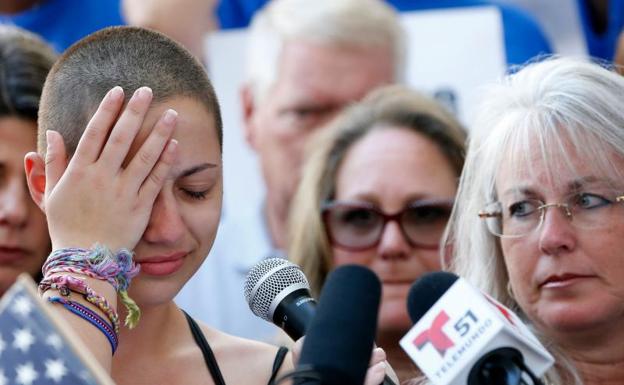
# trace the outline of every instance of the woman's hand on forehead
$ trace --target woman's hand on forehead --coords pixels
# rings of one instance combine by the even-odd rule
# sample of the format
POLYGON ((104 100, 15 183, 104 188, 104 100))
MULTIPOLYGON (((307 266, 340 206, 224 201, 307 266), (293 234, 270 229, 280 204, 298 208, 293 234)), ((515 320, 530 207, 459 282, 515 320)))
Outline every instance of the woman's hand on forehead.
POLYGON ((132 144, 143 123, 152 100, 152 90, 146 87, 138 88, 123 110, 124 92, 120 87, 115 87, 107 93, 83 133, 73 157, 68 163, 62 136, 56 132, 48 131, 48 145, 46 159, 46 182, 45 205, 53 248, 72 247, 92 247, 96 242, 115 250, 122 248, 134 249, 147 226, 155 199, 159 193, 176 157, 178 143, 171 138, 177 123, 177 112, 167 109, 158 120, 138 151, 129 160, 126 167, 121 167, 132 144))

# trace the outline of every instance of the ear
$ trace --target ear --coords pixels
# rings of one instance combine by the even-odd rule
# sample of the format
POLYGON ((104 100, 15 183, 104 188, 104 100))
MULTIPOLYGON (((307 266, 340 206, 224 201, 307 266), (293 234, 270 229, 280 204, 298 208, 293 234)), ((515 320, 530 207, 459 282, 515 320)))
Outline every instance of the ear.
POLYGON ((257 129, 254 122, 254 118, 257 107, 255 101, 251 84, 247 83, 242 86, 240 93, 240 97, 243 115, 244 134, 246 142, 255 150, 257 149, 256 143, 257 129))
POLYGON ((44 201, 46 185, 45 162, 41 155, 35 152, 30 152, 25 155, 24 164, 27 183, 31 197, 41 210, 45 213, 44 201))
POLYGON ((450 267, 451 264, 453 259, 454 249, 454 244, 451 242, 442 246, 441 265, 443 269, 450 267))

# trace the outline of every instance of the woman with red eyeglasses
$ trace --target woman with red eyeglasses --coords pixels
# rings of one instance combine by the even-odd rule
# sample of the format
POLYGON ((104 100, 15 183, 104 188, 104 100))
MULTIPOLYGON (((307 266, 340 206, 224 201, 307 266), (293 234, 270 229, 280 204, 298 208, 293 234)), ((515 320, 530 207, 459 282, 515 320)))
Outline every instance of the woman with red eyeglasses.
POLYGON ((383 285, 376 343, 382 347, 401 381, 414 377, 418 372, 409 358, 400 349, 398 341, 412 325, 406 310, 406 298, 411 285, 421 274, 441 268, 441 239, 451 211, 464 158, 466 137, 463 128, 445 109, 431 99, 400 86, 390 86, 374 92, 363 101, 349 108, 332 123, 311 146, 291 212, 289 255, 293 262, 299 264, 310 281, 313 295, 318 295, 330 270, 340 265, 358 264, 367 266, 378 275, 383 285))

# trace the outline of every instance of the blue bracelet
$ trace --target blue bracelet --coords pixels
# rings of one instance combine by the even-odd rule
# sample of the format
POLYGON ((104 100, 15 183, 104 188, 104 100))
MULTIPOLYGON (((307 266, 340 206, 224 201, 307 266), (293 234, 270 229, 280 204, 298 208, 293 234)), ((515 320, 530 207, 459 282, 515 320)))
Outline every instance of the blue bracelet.
POLYGON ((49 297, 47 301, 54 303, 61 303, 65 308, 89 322, 98 328, 107 338, 111 346, 113 355, 115 353, 118 343, 118 339, 117 335, 114 331, 113 327, 109 324, 100 316, 92 310, 78 302, 73 301, 60 297, 57 296, 53 297, 49 297))

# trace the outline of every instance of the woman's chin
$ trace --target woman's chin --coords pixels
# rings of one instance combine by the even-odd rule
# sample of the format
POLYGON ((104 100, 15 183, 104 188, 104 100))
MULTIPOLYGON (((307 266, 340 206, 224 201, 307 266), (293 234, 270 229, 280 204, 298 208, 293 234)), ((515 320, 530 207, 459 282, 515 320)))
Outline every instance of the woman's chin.
POLYGON ((18 270, 11 268, 0 266, 0 296, 2 296, 14 283, 17 277, 21 273, 18 270))
POLYGON ((166 303, 172 301, 182 287, 182 284, 174 280, 152 281, 139 276, 132 281, 129 291, 130 297, 134 299, 139 306, 153 306, 166 303))
POLYGON ((605 307, 598 304, 593 304, 593 306, 584 306, 580 305, 572 306, 560 306, 554 305, 546 309, 538 316, 539 322, 546 330, 547 334, 550 334, 549 330, 557 334, 576 334, 585 332, 590 333, 596 330, 604 330, 610 322, 620 325, 624 318, 624 314, 617 315, 613 306, 605 307))
POLYGON ((378 328, 380 332, 400 333, 404 334, 412 327, 412 323, 407 312, 405 301, 385 301, 381 303, 378 321, 378 328))

